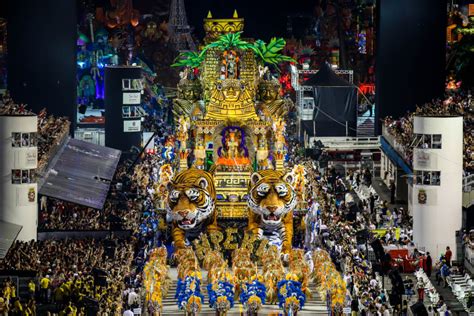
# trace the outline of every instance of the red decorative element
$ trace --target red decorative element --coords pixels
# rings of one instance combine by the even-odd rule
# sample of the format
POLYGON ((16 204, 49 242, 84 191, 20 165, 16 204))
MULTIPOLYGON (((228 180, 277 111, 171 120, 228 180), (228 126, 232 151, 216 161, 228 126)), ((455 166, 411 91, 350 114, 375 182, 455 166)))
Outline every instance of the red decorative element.
POLYGON ((82 123, 86 123, 101 124, 105 124, 105 117, 91 116, 86 116, 80 119, 81 124, 82 123))
POLYGON ((281 95, 284 95, 292 92, 293 90, 293 88, 291 84, 291 78, 290 74, 286 73, 280 76, 279 81, 282 87, 281 91, 281 95))
POLYGON ((361 92, 367 95, 370 94, 375 94, 375 84, 371 83, 363 83, 359 85, 359 88, 361 92))

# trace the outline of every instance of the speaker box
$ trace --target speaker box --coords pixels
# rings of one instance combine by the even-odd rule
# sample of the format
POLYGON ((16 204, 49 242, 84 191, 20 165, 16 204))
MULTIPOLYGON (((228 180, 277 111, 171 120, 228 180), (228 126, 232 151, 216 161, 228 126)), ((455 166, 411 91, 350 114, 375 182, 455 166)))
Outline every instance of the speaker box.
POLYGON ((367 241, 369 237, 369 233, 367 229, 362 229, 364 230, 358 230, 360 231, 356 232, 356 240, 358 244, 362 244, 366 242, 367 241))
POLYGON ((106 275, 109 273, 103 269, 97 268, 93 268, 92 271, 93 275, 106 275))
POLYGON ((95 278, 95 285, 102 286, 104 287, 107 286, 107 281, 105 276, 97 276, 99 277, 95 278))

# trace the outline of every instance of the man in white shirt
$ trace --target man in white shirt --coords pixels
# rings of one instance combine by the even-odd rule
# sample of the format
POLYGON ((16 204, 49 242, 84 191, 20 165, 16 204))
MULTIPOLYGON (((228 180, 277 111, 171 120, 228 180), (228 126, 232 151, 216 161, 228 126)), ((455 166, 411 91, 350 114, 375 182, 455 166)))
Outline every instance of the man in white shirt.
POLYGON ((123 291, 123 298, 127 298, 128 300, 128 294, 129 294, 131 290, 132 289, 128 288, 127 289, 123 291))
POLYGON ((369 285, 370 283, 370 287, 374 289, 376 289, 378 285, 378 281, 375 279, 371 279, 369 285))
POLYGON ((128 309, 124 311, 123 316, 134 316, 134 313, 129 309, 128 309))
POLYGON ((132 306, 137 306, 138 308, 139 302, 139 298, 138 294, 134 291, 136 290, 132 288, 129 294, 128 293, 128 297, 127 301, 129 306, 134 307, 132 306))

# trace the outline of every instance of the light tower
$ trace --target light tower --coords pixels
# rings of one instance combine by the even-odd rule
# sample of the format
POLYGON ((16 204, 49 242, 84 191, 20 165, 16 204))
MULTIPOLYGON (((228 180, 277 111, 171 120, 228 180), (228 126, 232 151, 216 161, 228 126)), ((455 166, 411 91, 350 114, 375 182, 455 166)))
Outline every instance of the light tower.
POLYGON ((36 172, 38 151, 37 146, 38 135, 37 134, 37 115, 0 115, 0 173, 1 177, 0 186, 0 221, 4 221, 10 223, 23 226, 17 238, 23 241, 36 240, 37 236, 37 216, 38 214, 36 172))
POLYGON ((427 117, 415 116, 413 124, 414 139, 413 158, 414 180, 411 194, 413 213, 413 235, 416 246, 427 251, 436 256, 444 252, 448 245, 451 249, 456 259, 456 231, 460 230, 462 225, 462 184, 463 162, 463 117, 427 117))
POLYGON ((190 27, 188 23, 184 4, 184 0, 172 0, 171 4, 169 21, 169 25, 170 39, 173 44, 177 50, 181 52, 186 51, 196 51, 196 46, 191 36, 191 31, 190 27))

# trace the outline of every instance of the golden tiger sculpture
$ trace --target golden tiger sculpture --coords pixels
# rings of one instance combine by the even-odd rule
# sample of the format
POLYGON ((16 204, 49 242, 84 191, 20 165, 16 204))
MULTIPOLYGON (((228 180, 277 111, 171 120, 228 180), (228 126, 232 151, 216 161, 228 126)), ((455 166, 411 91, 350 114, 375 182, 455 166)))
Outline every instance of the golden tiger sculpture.
POLYGON ((216 195, 215 186, 212 173, 194 168, 190 168, 176 174, 170 182, 168 188, 169 193, 168 198, 167 212, 172 221, 172 235, 175 248, 180 249, 185 247, 187 241, 191 241, 199 236, 201 232, 212 231, 219 230, 216 221, 217 218, 215 210, 216 195))
POLYGON ((283 254, 289 254, 292 248, 293 228, 293 210, 297 202, 297 196, 292 186, 294 179, 293 175, 290 173, 285 174, 279 171, 271 170, 262 170, 252 174, 250 181, 248 204, 250 209, 248 223, 248 230, 262 238, 268 239, 270 245, 276 245, 281 249, 283 254))

